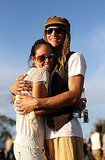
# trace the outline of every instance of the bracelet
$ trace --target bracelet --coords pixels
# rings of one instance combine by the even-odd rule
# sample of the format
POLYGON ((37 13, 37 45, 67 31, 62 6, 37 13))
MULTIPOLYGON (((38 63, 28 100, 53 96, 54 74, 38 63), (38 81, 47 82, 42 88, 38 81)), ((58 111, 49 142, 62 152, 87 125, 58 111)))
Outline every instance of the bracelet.
POLYGON ((16 97, 17 96, 14 96, 10 103, 13 104, 14 104, 16 97))
POLYGON ((15 95, 15 94, 11 92, 11 89, 10 92, 14 97, 15 95))

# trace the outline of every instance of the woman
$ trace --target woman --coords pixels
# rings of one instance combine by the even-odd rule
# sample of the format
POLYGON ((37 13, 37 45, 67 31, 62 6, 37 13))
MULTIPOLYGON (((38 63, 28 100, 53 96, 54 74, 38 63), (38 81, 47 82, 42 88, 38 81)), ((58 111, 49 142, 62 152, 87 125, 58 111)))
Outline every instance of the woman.
MULTIPOLYGON (((16 105, 16 101, 19 99, 19 95, 16 95, 15 105, 14 105, 16 113, 16 137, 14 141, 14 151, 16 160, 25 160, 46 160, 44 145, 45 130, 44 117, 42 116, 40 111, 37 111, 36 113, 33 111, 28 114, 22 115, 20 115, 21 111, 16 105), (37 116, 37 113, 39 115, 41 116, 37 116)), ((38 97, 42 98, 43 97, 47 97, 47 93, 49 77, 49 72, 52 70, 55 58, 55 54, 53 53, 53 49, 51 45, 49 43, 42 39, 38 40, 37 40, 32 47, 30 56, 29 61, 32 60, 33 64, 27 73, 27 75, 24 80, 28 80, 32 82, 33 83, 32 92, 32 96, 38 98, 38 97)), ((30 95, 29 92, 23 91, 21 92, 25 93, 24 92, 30 95)))
MULTIPOLYGON (((49 93, 51 97, 45 98, 34 98, 27 96, 20 96, 20 101, 17 101, 17 106, 21 106, 21 109, 24 110, 22 113, 23 114, 27 113, 35 109, 53 108, 54 109, 56 108, 60 110, 60 115, 55 115, 47 118, 49 123, 49 121, 54 122, 52 126, 51 127, 51 123, 47 125, 47 121, 46 124, 46 139, 47 149, 48 155, 50 160, 76 160, 78 159, 83 160, 83 146, 82 131, 80 125, 78 121, 74 116, 73 118, 73 105, 79 101, 80 101, 80 99, 84 83, 84 80, 86 68, 86 63, 84 58, 83 55, 75 52, 70 52, 70 24, 67 19, 66 19, 62 17, 57 17, 56 16, 48 18, 45 24, 44 35, 45 40, 49 42, 54 48, 55 53, 58 59, 58 61, 55 67, 55 72, 50 73, 49 93), (62 127, 61 121, 63 121, 63 125, 62 127), (70 109, 72 112, 70 114, 70 109)), ((16 88, 12 86, 11 91, 13 91, 12 88, 16 88)), ((80 108, 79 104, 77 107, 80 108)))

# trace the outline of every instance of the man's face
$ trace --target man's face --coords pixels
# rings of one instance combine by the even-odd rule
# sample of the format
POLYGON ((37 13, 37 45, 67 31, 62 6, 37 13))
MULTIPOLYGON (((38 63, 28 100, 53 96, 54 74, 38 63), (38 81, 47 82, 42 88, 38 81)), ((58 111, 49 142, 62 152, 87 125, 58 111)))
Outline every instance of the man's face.
POLYGON ((65 30, 63 30, 63 28, 59 26, 49 26, 51 27, 47 27, 46 34, 48 42, 54 47, 62 47, 64 42, 65 36, 65 30))

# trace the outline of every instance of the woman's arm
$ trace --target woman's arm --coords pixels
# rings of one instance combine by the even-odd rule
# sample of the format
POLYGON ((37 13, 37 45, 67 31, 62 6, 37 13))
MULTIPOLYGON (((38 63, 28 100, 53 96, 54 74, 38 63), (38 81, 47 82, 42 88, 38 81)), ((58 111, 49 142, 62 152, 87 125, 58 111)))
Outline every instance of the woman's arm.
POLYGON ((38 98, 42 98, 47 97, 47 90, 43 82, 41 81, 38 82, 33 85, 32 92, 32 96, 38 98))

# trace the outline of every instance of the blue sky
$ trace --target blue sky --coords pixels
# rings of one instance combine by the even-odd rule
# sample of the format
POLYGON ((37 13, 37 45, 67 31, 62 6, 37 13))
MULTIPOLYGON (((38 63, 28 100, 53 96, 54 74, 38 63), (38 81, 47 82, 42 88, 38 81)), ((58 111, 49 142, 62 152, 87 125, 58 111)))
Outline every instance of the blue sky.
POLYGON ((87 107, 89 110, 89 117, 90 121, 89 124, 82 124, 83 131, 84 137, 88 137, 91 130, 94 130, 94 123, 99 119, 105 119, 105 66, 105 4, 105 0, 87 0, 55 0, 51 1, 45 0, 17 0, 0 0, 0 80, 0 114, 4 114, 10 117, 15 118, 15 113, 12 105, 10 105, 10 101, 12 98, 9 89, 11 85, 15 80, 17 76, 22 74, 28 70, 27 63, 28 58, 30 53, 31 46, 33 45, 34 41, 43 37, 44 24, 47 18, 54 15, 59 16, 66 17, 71 24, 71 50, 79 52, 83 54, 87 62, 87 69, 85 83, 86 92, 86 96, 88 100, 87 107))

